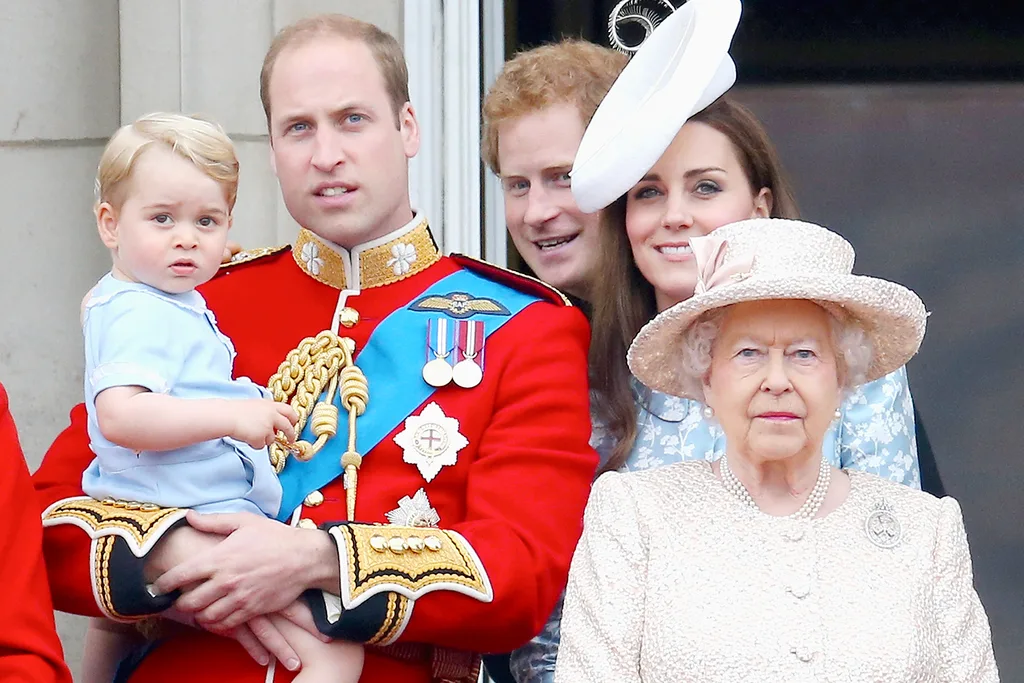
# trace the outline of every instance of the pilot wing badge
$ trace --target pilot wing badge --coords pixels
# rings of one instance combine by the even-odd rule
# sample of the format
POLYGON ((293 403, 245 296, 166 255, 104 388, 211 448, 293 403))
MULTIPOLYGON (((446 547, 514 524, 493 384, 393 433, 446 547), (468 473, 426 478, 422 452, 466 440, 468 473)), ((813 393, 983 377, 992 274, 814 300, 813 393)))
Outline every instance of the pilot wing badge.
POLYGON ((453 292, 446 295, 427 295, 415 301, 409 306, 409 310, 424 312, 442 313, 453 318, 460 319, 470 318, 475 315, 488 315, 509 316, 510 312, 503 304, 491 298, 485 297, 475 297, 465 292, 453 292))

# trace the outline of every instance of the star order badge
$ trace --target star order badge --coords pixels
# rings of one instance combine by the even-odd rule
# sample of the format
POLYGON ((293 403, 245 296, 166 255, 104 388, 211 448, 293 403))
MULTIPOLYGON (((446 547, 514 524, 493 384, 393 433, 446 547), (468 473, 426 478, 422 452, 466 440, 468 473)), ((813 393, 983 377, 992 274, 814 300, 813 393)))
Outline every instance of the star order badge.
POLYGON ((432 402, 424 408, 420 415, 408 417, 405 422, 405 429, 394 438, 395 443, 404 449, 403 462, 415 465, 428 483, 441 471, 442 467, 456 464, 458 452, 470 443, 459 431, 458 419, 447 417, 437 403, 432 402))
POLYGON ((424 489, 420 488, 412 497, 405 496, 398 501, 398 508, 386 513, 386 517, 389 523, 396 526, 436 528, 440 521, 439 515, 431 505, 424 489))

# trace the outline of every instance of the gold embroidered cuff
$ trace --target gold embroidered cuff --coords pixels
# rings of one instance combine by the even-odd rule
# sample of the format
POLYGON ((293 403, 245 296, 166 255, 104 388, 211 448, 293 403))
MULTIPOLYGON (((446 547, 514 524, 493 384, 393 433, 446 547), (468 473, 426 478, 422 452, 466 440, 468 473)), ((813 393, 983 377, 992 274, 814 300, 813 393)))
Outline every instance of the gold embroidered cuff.
POLYGON ((85 496, 60 500, 43 511, 42 522, 45 527, 72 525, 84 530, 91 539, 91 557, 90 574, 94 598, 100 611, 112 620, 124 622, 137 621, 168 608, 176 595, 155 596, 146 589, 144 574, 145 556, 164 533, 174 527, 184 518, 188 510, 173 508, 164 509, 154 505, 112 500, 99 501, 85 496))
POLYGON ((470 544, 456 531, 426 528, 342 523, 329 530, 338 545, 341 567, 342 607, 347 610, 358 606, 370 598, 381 593, 394 592, 413 601, 428 593, 441 590, 454 591, 483 602, 490 602, 493 598, 492 587, 480 560, 470 544))
POLYGON ((50 506, 43 512, 42 523, 44 527, 71 524, 82 529, 94 540, 114 535, 124 539, 132 553, 137 557, 144 557, 163 534, 187 514, 187 510, 179 508, 161 508, 155 505, 107 499, 100 501, 87 497, 77 497, 59 501, 50 506))
POLYGON ((377 632, 365 643, 369 645, 388 645, 396 641, 404 630, 411 616, 413 604, 411 600, 400 594, 392 592, 387 594, 387 602, 384 620, 377 632))

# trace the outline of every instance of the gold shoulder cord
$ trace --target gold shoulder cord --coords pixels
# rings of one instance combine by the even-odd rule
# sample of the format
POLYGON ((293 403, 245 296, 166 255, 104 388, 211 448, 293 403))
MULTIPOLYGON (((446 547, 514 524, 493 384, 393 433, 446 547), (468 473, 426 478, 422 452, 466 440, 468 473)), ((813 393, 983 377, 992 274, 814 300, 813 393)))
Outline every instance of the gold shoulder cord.
POLYGON ((338 430, 338 408, 333 404, 335 393, 340 388, 340 404, 349 412, 348 447, 341 460, 345 475, 346 500, 348 519, 354 520, 357 485, 357 473, 363 459, 356 450, 356 418, 364 413, 368 400, 368 384, 364 374, 355 364, 353 358, 355 344, 352 339, 339 337, 331 331, 323 331, 315 337, 306 337, 286 358, 267 384, 275 401, 289 404, 297 413, 296 433, 302 432, 308 418, 316 441, 312 444, 301 440, 288 444, 281 433, 269 449, 271 462, 278 474, 284 469, 289 452, 302 461, 310 460, 338 430), (324 398, 318 401, 322 393, 324 398))

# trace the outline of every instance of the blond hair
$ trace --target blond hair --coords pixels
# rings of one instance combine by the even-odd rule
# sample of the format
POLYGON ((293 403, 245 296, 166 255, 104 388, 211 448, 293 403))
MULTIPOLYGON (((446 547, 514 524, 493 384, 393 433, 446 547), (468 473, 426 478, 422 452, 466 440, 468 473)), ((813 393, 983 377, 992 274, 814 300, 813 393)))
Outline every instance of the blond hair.
POLYGON ((223 189, 229 210, 233 209, 237 195, 239 165, 233 144, 222 128, 216 123, 199 117, 175 113, 158 112, 145 115, 116 131, 107 144, 100 159, 96 180, 96 204, 107 203, 116 209, 124 203, 128 184, 138 160, 147 149, 159 145, 177 154, 220 185, 223 189))
POLYGON ((503 123, 536 112, 553 105, 566 103, 576 106, 584 126, 589 123, 602 100, 627 62, 627 57, 620 52, 578 39, 568 39, 557 43, 541 46, 518 54, 506 63, 485 98, 483 106, 482 157, 494 173, 500 174, 498 155, 498 127, 503 123))
POLYGON ((269 130, 271 119, 271 106, 269 86, 274 66, 281 53, 288 48, 301 46, 321 37, 336 37, 361 42, 368 47, 380 70, 391 103, 397 127, 402 109, 410 101, 407 66, 402 48, 394 37, 373 24, 340 14, 323 14, 300 20, 282 29, 274 38, 265 57, 260 74, 260 95, 269 130))

